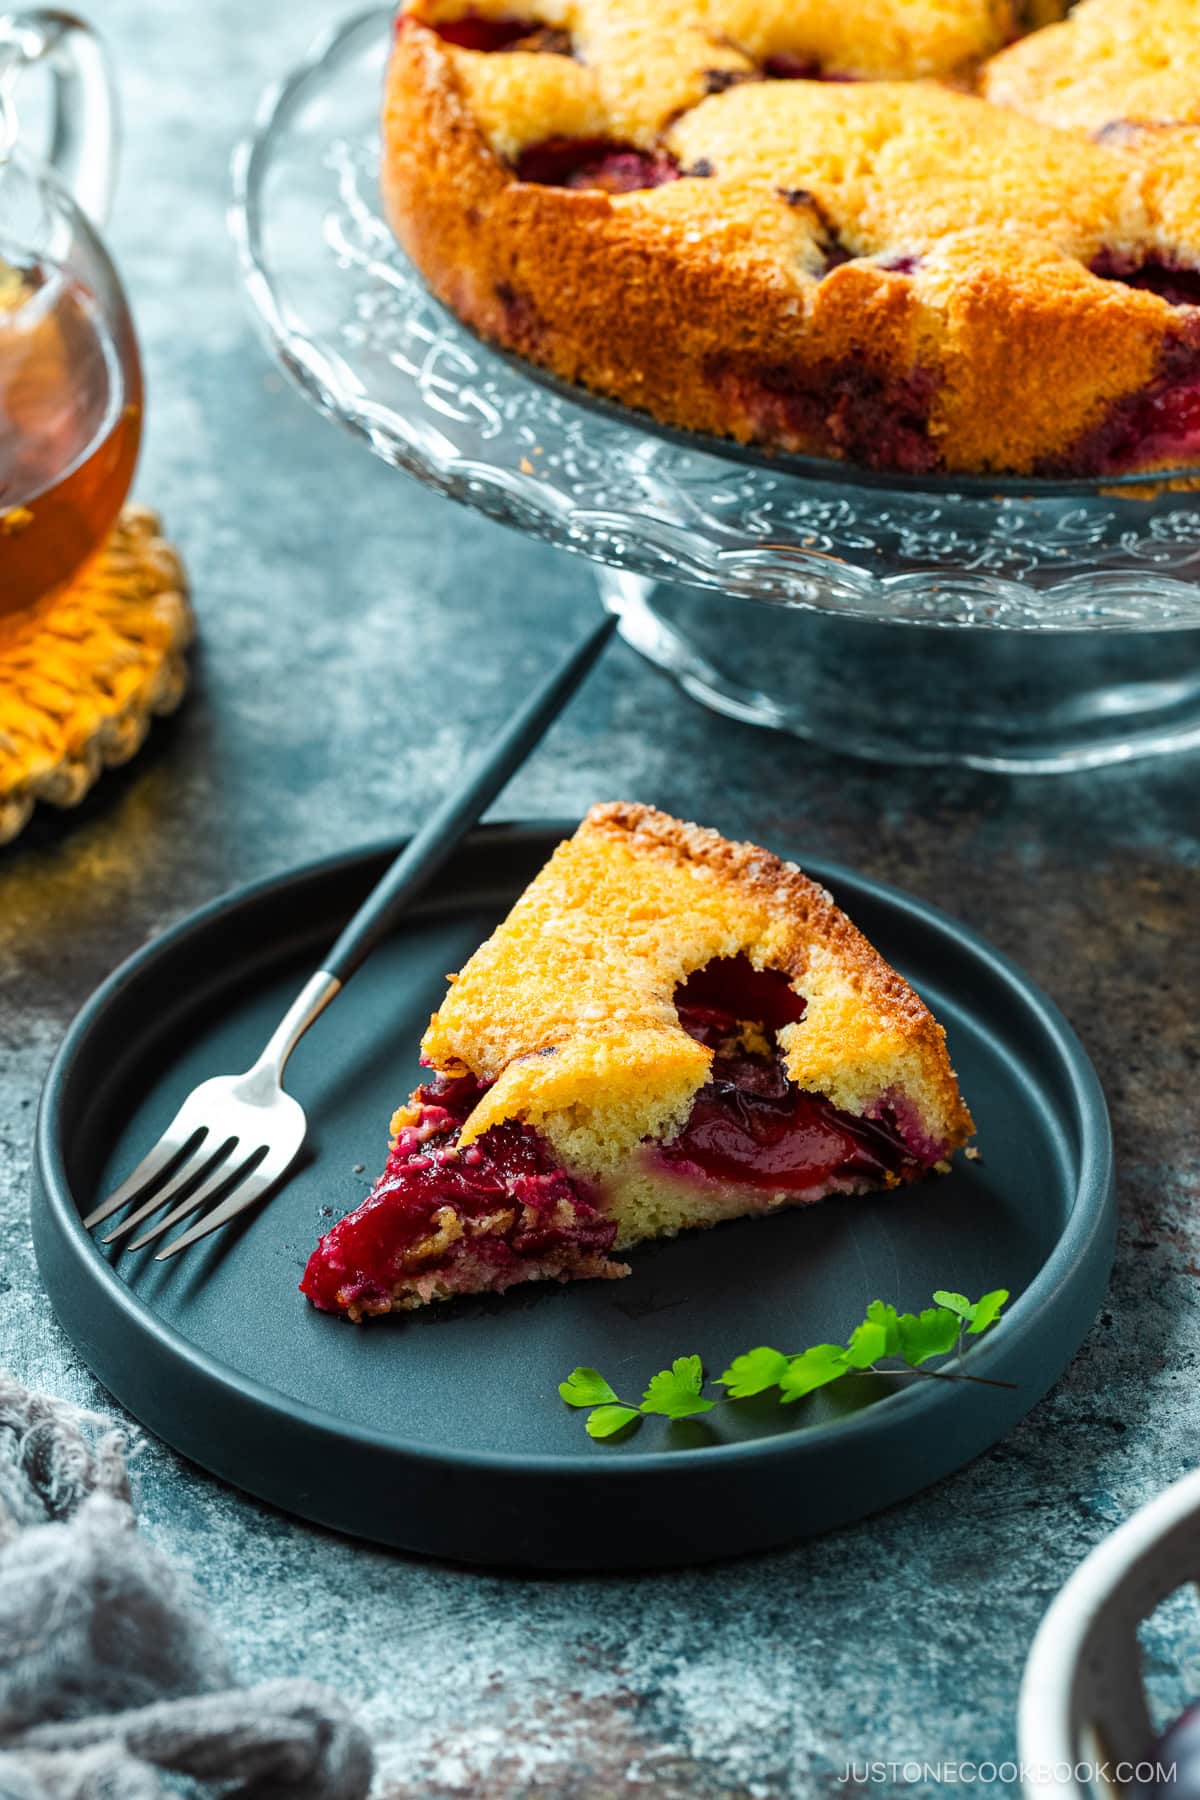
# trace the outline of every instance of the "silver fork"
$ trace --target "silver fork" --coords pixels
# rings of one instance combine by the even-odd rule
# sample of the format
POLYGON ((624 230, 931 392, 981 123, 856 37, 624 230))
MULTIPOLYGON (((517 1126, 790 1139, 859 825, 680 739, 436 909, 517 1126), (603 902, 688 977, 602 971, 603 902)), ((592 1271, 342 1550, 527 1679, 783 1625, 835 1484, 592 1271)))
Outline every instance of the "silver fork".
POLYGON ((104 1243, 119 1241, 172 1201, 171 1209, 125 1247, 138 1250, 230 1188, 216 1206, 157 1253, 157 1261, 167 1259, 233 1219, 264 1196, 287 1172, 303 1144, 307 1121, 301 1105, 282 1088, 284 1070, 295 1045, 402 914, 404 907, 434 876, 543 735, 601 653, 618 621, 607 616, 575 647, 513 717, 458 790, 439 807, 389 867, 343 931, 324 963, 297 995, 256 1062, 243 1075, 210 1077, 192 1091, 156 1144, 128 1177, 82 1221, 90 1231, 136 1199, 139 1203, 103 1236, 104 1243))

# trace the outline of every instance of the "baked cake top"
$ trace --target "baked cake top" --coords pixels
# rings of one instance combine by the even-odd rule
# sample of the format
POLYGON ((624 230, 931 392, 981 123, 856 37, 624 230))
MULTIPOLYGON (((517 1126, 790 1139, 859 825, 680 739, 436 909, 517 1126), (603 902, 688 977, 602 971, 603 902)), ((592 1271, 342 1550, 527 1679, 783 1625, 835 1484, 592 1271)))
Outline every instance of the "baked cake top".
MULTIPOLYGON (((529 50, 518 36, 505 56, 481 55, 469 42, 456 50, 455 65, 498 152, 512 157, 527 144, 558 133, 574 137, 601 136, 649 147, 675 117, 772 65, 830 77, 909 79, 962 74, 1014 35, 1014 0, 798 0, 530 0, 471 2, 471 18, 529 21, 529 50)), ((419 0, 410 10, 434 26, 459 19, 465 10, 460 0, 419 0)))
POLYGON ((680 1129, 713 1056, 680 1025, 673 999, 678 984, 714 959, 744 955, 756 969, 778 969, 806 1003, 804 1017, 777 1032, 790 1080, 858 1115, 897 1101, 918 1113, 918 1129, 932 1141, 958 1144, 972 1129, 945 1054, 944 1034, 913 990, 878 954, 826 893, 795 867, 762 850, 639 805, 612 803, 593 808, 573 838, 561 845, 500 926, 457 976, 423 1040, 423 1054, 435 1068, 492 1081, 463 1130, 463 1143, 512 1115, 540 1128, 572 1166, 599 1172, 612 1166, 644 1138, 665 1138, 680 1129))
MULTIPOLYGON (((993 267, 1024 264, 1039 279, 1056 260, 1064 280, 1084 282, 1093 301, 1103 293, 1089 267, 1099 257, 1139 259, 1164 250, 1160 187, 1146 178, 1142 144, 1113 126, 1138 118, 1174 122, 1200 114, 1200 0, 1084 0, 1070 20, 1019 42, 981 72, 983 99, 934 82, 906 79, 939 63, 932 46, 993 30, 998 8, 966 0, 909 5, 906 0, 854 0, 838 6, 660 0, 650 11, 630 0, 543 0, 524 11, 568 29, 578 56, 518 50, 497 56, 451 45, 447 51, 475 119, 496 154, 514 163, 528 147, 559 137, 667 148, 686 179, 612 195, 607 204, 696 229, 698 245, 722 228, 721 255, 730 250, 729 220, 741 221, 746 250, 777 259, 779 276, 804 286, 829 274, 830 256, 903 260, 919 288, 954 274, 956 248, 976 263, 984 253, 993 267), (752 81, 761 63, 794 46, 826 69, 834 40, 875 63, 870 81, 752 81), (1173 17, 1142 38, 1127 16, 1160 7, 1173 17), (1196 44, 1173 65, 1165 50, 1183 31, 1187 12, 1196 44), (1091 48, 1099 66, 1080 71, 1076 58, 1091 48), (875 15, 896 27, 876 36, 875 15), (1191 88, 1189 114, 1180 91, 1191 88)), ((1162 302, 1148 292, 1131 297, 1157 317, 1162 302)), ((1193 244, 1200 245, 1200 205, 1191 218, 1193 244)))
POLYGON ((1139 122, 1178 125, 1200 122, 1200 11, 1195 0, 1082 0, 1065 21, 1047 27, 1000 52, 981 72, 980 91, 993 103, 1018 109, 1046 123, 1110 138, 1122 123, 1139 122))
POLYGON ((1200 425, 1200 0, 1081 0, 1064 20, 1064 0, 437 0, 407 0, 385 102, 383 186, 390 219, 436 292, 486 337, 672 423, 917 473, 952 469, 1081 474, 1174 467, 1194 459, 1200 425))

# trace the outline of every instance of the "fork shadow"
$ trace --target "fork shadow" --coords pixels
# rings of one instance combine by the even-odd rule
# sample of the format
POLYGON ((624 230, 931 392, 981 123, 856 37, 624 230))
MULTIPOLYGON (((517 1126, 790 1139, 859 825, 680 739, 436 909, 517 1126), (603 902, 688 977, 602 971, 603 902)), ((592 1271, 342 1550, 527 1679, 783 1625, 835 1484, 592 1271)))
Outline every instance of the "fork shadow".
MULTIPOLYGON (((285 1176, 245 1210, 176 1257, 160 1263, 154 1253, 163 1246, 160 1242, 146 1245, 143 1250, 131 1253, 140 1259, 127 1275, 118 1262, 123 1247, 119 1244, 109 1247, 109 1256, 120 1278, 142 1299, 152 1306, 169 1285, 175 1300, 187 1304, 208 1282, 225 1261, 242 1243, 263 1209, 273 1204, 287 1184, 315 1163, 319 1151, 306 1141, 285 1176)), ((208 1210, 215 1208, 235 1190, 241 1175, 231 1169, 230 1178, 212 1195, 208 1210)), ((178 1221, 177 1231, 184 1231, 202 1216, 198 1213, 178 1221)))

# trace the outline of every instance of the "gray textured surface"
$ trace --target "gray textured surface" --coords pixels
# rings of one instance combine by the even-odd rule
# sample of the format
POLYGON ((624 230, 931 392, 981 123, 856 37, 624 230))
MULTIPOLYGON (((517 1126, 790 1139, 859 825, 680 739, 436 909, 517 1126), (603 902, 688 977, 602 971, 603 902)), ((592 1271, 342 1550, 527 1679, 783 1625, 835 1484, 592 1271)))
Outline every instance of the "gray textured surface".
MULTIPOLYGON (((408 1561, 321 1534, 249 1502, 154 1447, 139 1466, 145 1528, 194 1567, 245 1680, 300 1673, 334 1683, 361 1705, 380 1742, 384 1789, 394 1795, 619 1796, 645 1790, 731 1799, 834 1793, 845 1760, 1011 1756, 1019 1668, 1044 1604, 1076 1561, 1115 1521, 1194 1462, 1200 1422, 1200 1182, 1194 1017, 1200 985, 1196 758, 1038 784, 863 768, 709 717, 619 647, 507 795, 502 812, 558 815, 617 794, 654 801, 732 832, 808 845, 939 900, 1021 959, 1064 1005, 1096 1058, 1113 1105, 1123 1171, 1121 1252, 1109 1306, 1066 1380, 1009 1441, 958 1477, 894 1513, 795 1551, 703 1571, 622 1580, 518 1580, 408 1561)), ((0 861, 0 1362, 75 1399, 100 1398, 42 1303, 29 1243, 27 1170, 33 1110, 44 1068, 70 1015, 114 961, 223 887, 309 855, 407 827, 455 777, 469 736, 502 718, 512 690, 544 665, 549 619, 569 629, 589 608, 587 567, 529 545, 410 487, 315 417, 266 364, 236 294, 223 222, 226 160, 263 84, 298 53, 324 15, 316 0, 194 7, 109 0, 98 11, 120 65, 129 131, 113 238, 145 344, 151 413, 138 493, 162 511, 189 562, 204 637, 196 691, 185 712, 71 818, 42 817, 0 861)), ((1200 1692, 1200 1640, 1176 1608, 1150 1646, 1163 1693, 1200 1692)))

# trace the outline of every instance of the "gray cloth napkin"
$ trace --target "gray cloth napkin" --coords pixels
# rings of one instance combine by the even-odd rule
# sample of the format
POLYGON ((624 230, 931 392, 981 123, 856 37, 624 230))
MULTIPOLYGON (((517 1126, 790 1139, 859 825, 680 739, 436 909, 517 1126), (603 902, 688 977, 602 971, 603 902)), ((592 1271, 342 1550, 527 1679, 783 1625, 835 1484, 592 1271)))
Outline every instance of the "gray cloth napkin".
POLYGON ((363 1800, 371 1783, 372 1757, 368 1739, 336 1696, 306 1680, 279 1680, 237 1689, 215 1633, 199 1612, 186 1581, 136 1529, 127 1475, 125 1439, 111 1421, 49 1396, 30 1392, 0 1370, 0 1800, 149 1800, 182 1794, 210 1800, 363 1800))

